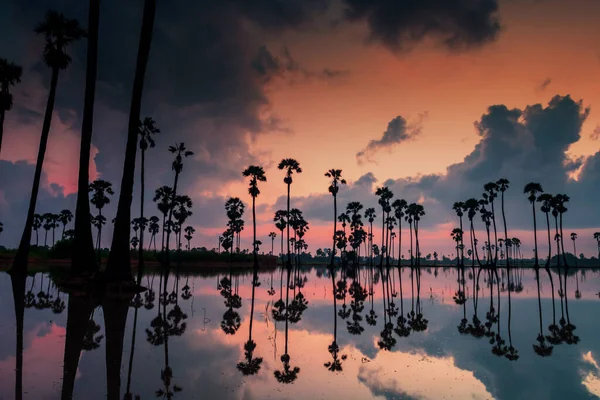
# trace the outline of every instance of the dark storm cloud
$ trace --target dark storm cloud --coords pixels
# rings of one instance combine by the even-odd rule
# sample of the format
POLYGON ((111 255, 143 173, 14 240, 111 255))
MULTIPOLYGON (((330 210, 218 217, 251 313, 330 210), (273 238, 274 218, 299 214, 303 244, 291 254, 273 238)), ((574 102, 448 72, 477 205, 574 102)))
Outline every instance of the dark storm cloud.
POLYGON ((351 21, 365 21, 369 28, 370 40, 380 42, 392 50, 405 50, 428 36, 450 49, 457 50, 480 46, 496 39, 500 30, 500 24, 498 18, 498 0, 435 0, 413 1, 381 0, 344 0, 346 7, 346 18, 351 21))
POLYGON ((406 141, 415 139, 421 132, 421 120, 426 116, 426 112, 419 117, 420 120, 410 125, 403 116, 397 116, 390 121, 381 138, 376 140, 371 140, 365 148, 357 153, 356 158, 360 165, 365 159, 370 162, 372 155, 382 149, 388 148, 406 141))

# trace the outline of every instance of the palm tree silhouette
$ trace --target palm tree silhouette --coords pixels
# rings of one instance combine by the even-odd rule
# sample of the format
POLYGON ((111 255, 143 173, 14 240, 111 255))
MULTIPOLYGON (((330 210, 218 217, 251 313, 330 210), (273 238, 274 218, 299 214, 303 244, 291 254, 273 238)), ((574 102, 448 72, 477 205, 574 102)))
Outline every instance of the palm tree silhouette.
POLYGON ((276 228, 280 231, 281 245, 280 254, 282 258, 282 266, 284 263, 284 251, 283 247, 284 237, 284 230, 286 229, 287 225, 288 214, 286 210, 277 210, 273 220, 275 223, 276 228))
POLYGON ((156 254, 156 236, 158 233, 160 229, 160 227, 158 223, 159 222, 159 218, 155 216, 153 216, 149 218, 149 225, 148 230, 151 235, 149 245, 148 244, 148 249, 149 251, 153 242, 154 244, 154 251, 156 254))
POLYGON ((35 27, 35 32, 44 36, 46 41, 43 56, 45 64, 52 69, 52 75, 42 130, 30 200, 25 226, 21 238, 18 250, 13 262, 13 268, 25 271, 27 267, 33 221, 39 189, 43 165, 54 107, 57 83, 60 70, 65 70, 70 64, 72 59, 66 52, 69 45, 86 36, 85 32, 74 19, 70 19, 55 11, 47 11, 44 20, 35 27))
POLYGON ((547 225, 548 247, 548 256, 545 267, 549 267, 551 259, 551 249, 552 251, 551 238, 550 227, 549 214, 552 209, 552 202, 553 196, 547 193, 543 193, 538 196, 537 201, 542 203, 540 210, 545 214, 546 218, 547 225))
MULTIPOLYGON (((408 206, 408 213, 412 215, 414 226, 415 239, 416 265, 420 267, 420 259, 421 255, 419 241, 418 237, 419 223, 421 217, 425 215, 424 207, 420 204, 413 203, 408 206)), ((411 247, 411 257, 412 255, 412 245, 411 247)))
POLYGON ((166 219, 170 209, 173 198, 173 190, 168 186, 163 186, 155 190, 155 195, 153 201, 157 203, 157 207, 163 216, 162 228, 161 252, 164 252, 165 248, 166 219))
POLYGON ((271 237, 272 245, 271 255, 274 255, 274 241, 277 235, 275 232, 270 232, 268 236, 270 239, 271 237))
POLYGON ((278 165, 278 169, 287 171, 284 178, 284 182, 287 186, 287 241, 287 258, 288 267, 292 266, 291 265, 290 238, 290 219, 290 198, 291 184, 294 182, 292 177, 294 173, 302 173, 302 170, 297 160, 291 158, 287 158, 282 160, 278 165))
POLYGON ((573 247, 574 251, 573 253, 575 260, 575 267, 577 267, 577 259, 576 244, 576 240, 578 237, 577 233, 573 232, 570 235, 570 237, 573 243, 573 247))
POLYGON ((541 299, 540 284, 539 269, 536 269, 536 276, 537 290, 538 304, 539 326, 539 333, 536 340, 537 340, 538 344, 534 344, 533 347, 535 353, 542 357, 550 356, 552 355, 553 347, 551 344, 546 344, 546 338, 543 333, 543 327, 542 312, 541 299))
POLYGON ((460 260, 460 248, 462 240, 463 231, 459 228, 454 228, 451 233, 452 240, 456 242, 456 246, 455 247, 457 255, 457 264, 459 267, 461 263, 460 260))
POLYGON ((133 297, 133 292, 127 295, 113 296, 103 296, 102 305, 106 337, 106 366, 107 388, 107 399, 116 400, 120 400, 121 382, 121 369, 125 329, 127 324, 128 311, 130 302, 133 297))
POLYGON ((49 213, 46 213, 41 216, 43 222, 42 226, 45 231, 44 242, 44 247, 47 247, 47 238, 49 230, 52 229, 53 221, 53 214, 49 213))
POLYGON ((252 198, 253 231, 253 253, 254 265, 256 269, 258 266, 258 246, 256 236, 256 211, 255 204, 256 198, 260 193, 258 186, 258 182, 265 182, 267 181, 263 167, 259 166, 251 165, 243 171, 242 175, 245 177, 250 177, 250 182, 248 191, 252 198))
POLYGON ((373 223, 376 217, 375 210, 374 208, 367 208, 365 211, 365 218, 367 218, 369 223, 368 242, 369 255, 369 260, 371 267, 373 264, 373 223))
MULTIPOLYGON (((172 196, 169 209, 168 221, 172 222, 173 212, 175 208, 177 197, 177 189, 179 176, 183 168, 183 157, 188 157, 193 155, 194 153, 188 150, 183 142, 177 144, 174 146, 169 146, 169 151, 175 155, 175 158, 172 164, 172 168, 175 173, 175 175, 172 196)), ((170 236, 171 230, 167 230, 164 257, 164 265, 169 265, 169 254, 170 236)))
POLYGON ((195 229, 191 226, 187 226, 184 230, 186 234, 185 237, 188 243, 188 251, 191 251, 191 247, 190 243, 194 233, 195 233, 195 229))
POLYGON ((142 95, 145 75, 150 49, 156 6, 156 0, 145 0, 143 14, 132 93, 128 126, 128 131, 126 147, 116 220, 110 254, 106 274, 110 280, 123 281, 132 279, 130 261, 129 238, 129 222, 131 218, 131 205, 133 193, 136 154, 142 95))
POLYGON ((387 252, 388 247, 386 243, 387 237, 387 233, 386 229, 387 225, 385 221, 391 211, 390 201, 393 197, 393 193, 386 187, 377 188, 375 195, 379 197, 378 203, 382 208, 382 239, 380 263, 379 267, 381 268, 383 265, 384 252, 388 253, 387 252))
POLYGON ((334 235, 334 243, 332 247, 332 250, 330 262, 330 266, 333 266, 334 262, 335 252, 335 234, 337 230, 337 195, 339 191, 339 185, 345 185, 347 184, 346 180, 341 177, 342 171, 341 169, 331 169, 325 173, 325 177, 332 179, 328 190, 332 194, 334 202, 334 227, 333 231, 334 235))
MULTIPOLYGON (((506 191, 509 187, 510 183, 508 179, 502 178, 495 183, 498 185, 498 189, 501 193, 501 208, 505 237, 505 245, 508 238, 507 230, 506 217, 504 207, 504 195, 506 191)), ((507 256, 507 267, 510 266, 509 258, 507 256)))
POLYGON ((51 219, 52 239, 52 248, 54 248, 55 244, 55 229, 59 227, 59 224, 60 216, 56 214, 51 214, 51 219))
POLYGON ((470 198, 464 202, 465 207, 465 211, 467 211, 467 215, 470 222, 470 228, 471 250, 471 256, 472 267, 476 266, 475 265, 475 257, 480 267, 481 263, 479 259, 477 248, 477 241, 473 221, 473 219, 478 211, 480 205, 476 198, 470 198))
POLYGON ((234 244, 238 253, 239 253, 241 244, 240 237, 241 230, 243 230, 244 222, 242 219, 244 212, 245 207, 243 203, 238 197, 233 198, 233 197, 227 200, 225 207, 228 219, 229 219, 228 224, 229 229, 232 231, 233 237, 235 240, 235 235, 237 235, 236 243, 234 244))
POLYGON ((598 253, 598 258, 600 261, 600 232, 595 232, 593 235, 594 239, 597 241, 598 253))
POLYGON ((484 185, 484 190, 485 192, 483 196, 488 201, 491 206, 491 213, 490 217, 493 225, 494 231, 494 247, 495 251, 494 258, 492 264, 495 265, 497 264, 498 254, 498 245, 497 230, 495 216, 494 200, 497 198, 499 189, 500 189, 498 183, 494 182, 489 182, 484 185))
POLYGON ((88 25, 89 30, 86 63, 86 79, 82 122, 78 176, 78 190, 75 214, 75 233, 73 247, 73 254, 71 262, 71 276, 97 272, 98 268, 95 258, 93 238, 91 226, 89 219, 90 212, 89 197, 89 168, 92 136, 93 132, 93 121, 97 68, 98 38, 100 6, 100 0, 89 0, 88 25))
POLYGON ((10 274, 12 288, 13 300, 15 315, 16 339, 15 362, 15 400, 23 400, 23 387, 22 383, 23 373, 23 354, 24 336, 23 332, 24 328, 24 313, 27 301, 25 293, 25 288, 27 275, 19 270, 14 271, 16 272, 10 274))
MULTIPOLYGON (((98 209, 98 215, 102 220, 102 210, 106 205, 110 203, 109 195, 113 195, 112 183, 104 180, 96 180, 89 185, 89 191, 92 195, 89 201, 98 209)), ((100 248, 101 236, 103 222, 98 221, 98 225, 95 226, 99 229, 98 233, 97 246, 97 250, 100 248)), ((98 252, 98 262, 100 255, 98 252)), ((104 217, 103 221, 107 221, 104 217)))
POLYGON ((43 222, 43 217, 39 214, 35 213, 34 216, 32 228, 35 232, 36 236, 36 246, 39 246, 39 236, 38 238, 39 229, 42 228, 43 222))
POLYGON ((4 58, 0 58, 0 155, 2 149, 3 127, 6 111, 12 110, 13 98, 9 88, 21 82, 22 67, 4 58))
POLYGON ((175 199, 173 209, 174 207, 173 216, 175 219, 176 224, 174 225, 177 229, 175 238, 177 243, 177 250, 180 251, 181 247, 181 238, 183 227, 183 225, 187 219, 189 217, 193 214, 191 210, 193 203, 190 197, 186 195, 178 195, 175 199))
POLYGON ((98 233, 97 232, 96 246, 96 250, 98 254, 98 259, 99 259, 101 255, 100 251, 101 247, 101 236, 102 226, 106 224, 106 217, 102 215, 91 216, 91 225, 92 225, 97 229, 98 233))
POLYGON ((526 184, 523 190, 524 194, 529 194, 528 199, 532 206, 533 217, 534 227, 534 248, 535 262, 534 266, 539 268, 539 262, 537 240, 537 228, 535 206, 535 201, 536 203, 538 193, 542 193, 543 191, 541 184, 532 182, 526 184))
MULTIPOLYGON (((454 210, 456 214, 459 219, 459 228, 462 233, 463 231, 463 222, 462 218, 464 214, 464 210, 465 206, 464 202, 455 202, 453 205, 452 209, 454 210)), ((458 265, 464 266, 464 245, 460 253, 460 264, 458 265)), ((463 238, 461 234, 461 240, 460 245, 463 245, 463 238)))
MULTIPOLYGON (((145 170, 145 153, 148 148, 154 148, 155 146, 153 135, 160 133, 160 129, 155 126, 155 121, 150 117, 145 117, 143 121, 139 121, 138 131, 137 132, 139 136, 139 145, 141 152, 141 162, 140 175, 141 179, 140 198, 140 218, 144 219, 145 170)), ((140 243, 139 250, 139 254, 138 258, 139 262, 138 274, 140 278, 143 271, 144 262, 143 253, 143 231, 142 229, 139 239, 140 243)))
POLYGON ((569 195, 562 194, 558 194, 555 196, 556 208, 559 215, 560 227, 560 242, 563 259, 565 266, 569 266, 566 259, 566 254, 564 248, 563 222, 563 214, 568 211, 565 205, 570 199, 569 195))
POLYGON ((63 226, 63 230, 61 235, 61 239, 64 239, 65 235, 65 231, 66 225, 68 225, 71 221, 73 219, 73 215, 71 211, 67 209, 63 209, 60 213, 58 217, 59 220, 63 226))
POLYGON ((254 312, 256 282, 258 282, 257 268, 253 268, 252 296, 251 301, 250 316, 248 341, 244 344, 245 356, 245 361, 239 362, 236 367, 241 371, 243 375, 253 375, 259 372, 263 360, 262 357, 253 358, 253 353, 256 348, 256 343, 252 339, 253 316, 254 312))

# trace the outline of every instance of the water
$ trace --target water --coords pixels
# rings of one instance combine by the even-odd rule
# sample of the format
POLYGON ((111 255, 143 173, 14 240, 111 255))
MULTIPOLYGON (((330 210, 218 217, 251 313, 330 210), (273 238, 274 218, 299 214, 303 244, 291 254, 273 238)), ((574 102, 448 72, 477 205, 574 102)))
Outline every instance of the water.
MULTIPOLYGON (((143 284, 153 288, 154 301, 144 293, 137 299, 105 299, 98 308, 87 296, 70 297, 58 291, 49 272, 27 277, 23 328, 22 383, 23 399, 57 399, 73 385, 73 397, 91 399, 123 398, 127 392, 142 399, 161 398, 188 399, 404 399, 408 398, 509 399, 585 399, 600 396, 600 342, 598 338, 600 307, 600 273, 593 271, 552 272, 554 291, 554 316, 551 286, 546 270, 540 270, 540 297, 543 335, 553 338, 548 326, 556 319, 558 344, 552 345, 548 339, 535 353, 540 328, 537 282, 534 270, 498 270, 500 293, 495 279, 491 289, 489 272, 464 269, 464 287, 455 268, 422 268, 420 278, 407 267, 399 277, 397 268, 390 269, 390 276, 365 268, 356 276, 337 271, 333 280, 325 268, 292 271, 286 292, 287 270, 259 272, 259 287, 255 287, 251 339, 248 347, 253 284, 252 271, 232 276, 232 286, 228 274, 170 276, 167 282, 167 301, 160 305, 159 274, 144 276, 143 284), (273 310, 287 301, 289 311, 286 334, 285 308, 275 321, 273 310), (398 322, 401 306, 407 319, 402 330, 398 322), (475 300, 473 280, 479 276, 480 289, 475 300), (478 331, 473 323, 474 305, 481 325, 478 331), (85 347, 75 371, 73 366, 81 347, 85 347), (487 336, 486 315, 492 322, 487 336), (135 330, 134 354, 132 358, 132 335, 135 330), (497 346, 497 332, 505 343, 497 346), (281 271, 284 289, 280 293, 281 271), (159 323, 166 316, 169 325, 159 323), (508 292, 509 279, 514 291, 508 292)), ((0 399, 15 399, 17 339, 11 278, 3 273, 0 279, 0 399)))

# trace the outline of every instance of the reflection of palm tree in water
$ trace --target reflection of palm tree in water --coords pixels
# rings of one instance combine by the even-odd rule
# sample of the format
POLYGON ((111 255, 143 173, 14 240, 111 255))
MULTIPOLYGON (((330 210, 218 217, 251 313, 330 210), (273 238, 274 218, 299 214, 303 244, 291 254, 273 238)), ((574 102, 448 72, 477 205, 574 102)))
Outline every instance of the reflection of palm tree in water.
POLYGON ((262 357, 253 358, 253 353, 256 347, 256 343, 252 339, 253 318, 255 298, 255 289, 258 281, 257 268, 255 264, 253 274, 252 291, 251 306, 249 328, 249 337, 244 346, 246 360, 238 363, 237 368, 241 371, 243 375, 253 375, 259 372, 263 360, 262 357))
POLYGON ((463 317, 457 329, 460 334, 465 335, 470 333, 469 331, 468 320, 466 316, 466 302, 467 302, 465 282, 464 266, 460 266, 462 267, 457 267, 457 280, 459 284, 459 288, 454 297, 455 304, 462 305, 463 311, 463 317), (462 283, 462 288, 460 287, 462 283))
MULTIPOLYGON (((518 350, 514 347, 512 343, 511 325, 512 309, 511 296, 511 292, 512 291, 508 290, 508 331, 509 345, 505 355, 505 357, 511 361, 516 361, 519 357, 518 350)), ((510 267, 508 267, 509 271, 508 272, 508 276, 509 288, 510 286, 510 267)), ((500 289, 498 285, 498 294, 500 293, 500 289)), ((498 306, 500 311, 500 300, 498 306)), ((497 278, 497 270, 496 273, 497 278)), ((500 326, 500 321, 499 324, 500 326)))
POLYGON ((365 317, 367 323, 372 326, 376 326, 378 316, 374 310, 374 269, 372 265, 368 268, 368 278, 369 290, 368 294, 371 300, 371 308, 368 315, 365 317))
POLYGON ((335 278, 335 272, 333 268, 331 268, 330 271, 332 285, 333 309, 334 331, 332 344, 328 346, 328 351, 332 357, 332 361, 327 361, 324 365, 329 371, 336 372, 342 371, 342 361, 346 359, 346 355, 342 355, 340 359, 338 356, 339 350, 339 346, 337 342, 337 300, 335 278))
POLYGON ((346 321, 348 333, 355 335, 360 335, 364 330, 361 324, 362 318, 361 314, 364 309, 364 301, 367 297, 367 291, 362 286, 360 282, 360 271, 356 267, 354 274, 352 283, 350 287, 349 292, 351 299, 350 308, 352 315, 351 321, 346 321), (357 280, 357 275, 359 279, 357 280))
MULTIPOLYGON (((141 302, 141 296, 138 292, 135 296, 132 302, 131 306, 134 307, 134 317, 130 351, 127 380, 126 389, 124 396, 124 400, 130 400, 134 397, 131 392, 131 379, 135 349, 136 341, 137 322, 138 318, 138 312, 139 308, 143 305, 145 306, 145 302, 141 302)), ((145 294, 145 298, 149 300, 148 292, 153 290, 152 284, 148 279, 148 288, 145 294)), ((136 285, 140 286, 142 277, 142 275, 138 273, 136 285)), ((152 278, 152 283, 153 281, 154 275, 152 278)))
MULTIPOLYGON (((385 288, 389 285, 389 274, 384 273, 383 267, 380 266, 379 269, 381 278, 383 307, 384 323, 383 329, 380 333, 381 338, 377 343, 380 348, 381 349, 389 351, 395 346, 396 340, 393 334, 393 330, 394 326, 391 322, 391 316, 395 311, 396 316, 398 312, 393 309, 393 303, 390 302, 389 297, 389 288, 385 288)), ((389 273, 389 268, 387 270, 389 273)))
POLYGON ((411 328, 414 332, 421 332, 426 330, 428 326, 428 320, 424 318, 422 311, 420 299, 420 292, 421 282, 420 277, 421 273, 419 268, 411 268, 411 287, 412 307, 408 317, 408 323, 411 328), (416 299, 416 308, 415 305, 415 300, 414 291, 415 281, 416 283, 417 292, 416 299), (413 278, 416 274, 416 279, 413 278))
POLYGON ((100 344, 105 335, 101 335, 95 336, 100 332, 101 328, 94 320, 94 316, 95 308, 91 313, 90 318, 86 324, 86 329, 83 341, 83 350, 87 351, 91 351, 96 349, 100 347, 100 344))
POLYGON ((575 298, 577 299, 581 299, 581 292, 579 289, 579 270, 576 270, 576 285, 575 298))
POLYGON ((553 346, 546 343, 546 338, 543 333, 542 307, 541 304, 540 281, 539 272, 539 268, 536 268, 536 276, 537 290, 538 304, 539 326, 539 333, 536 339, 538 343, 533 345, 534 352, 542 357, 551 356, 553 350, 553 346))
MULTIPOLYGON (((226 334, 233 335, 237 332, 241 324, 241 319, 239 314, 236 310, 240 308, 242 304, 241 298, 237 293, 238 286, 235 283, 235 291, 234 288, 232 269, 230 264, 230 269, 229 278, 226 276, 220 281, 219 285, 220 293, 225 299, 225 304, 227 309, 223 315, 223 318, 221 322, 221 328, 226 334)), ((236 281, 238 278, 236 275, 236 281)))
POLYGON ((22 400, 23 396, 22 378, 23 376, 23 331, 24 325, 25 295, 25 285, 27 277, 26 273, 14 271, 16 272, 10 273, 16 322, 16 345, 15 378, 15 400, 22 400))
POLYGON ((286 294, 285 311, 285 345, 284 354, 280 357, 283 364, 283 369, 280 371, 278 370, 273 373, 277 381, 281 383, 293 383, 297 378, 297 376, 300 371, 300 367, 290 367, 290 357, 288 351, 288 339, 290 315, 289 306, 290 275, 291 266, 286 266, 287 272, 286 294))
POLYGON ((569 344, 576 344, 579 342, 579 338, 576 334, 575 336, 574 333, 576 326, 572 324, 570 320, 568 303, 567 282, 567 275, 568 267, 565 267, 564 276, 564 291, 563 288, 563 278, 561 274, 561 269, 559 266, 558 272, 561 290, 561 312, 563 312, 560 321, 560 329, 559 333, 563 342, 569 344), (563 296, 564 298, 564 313, 563 310, 563 296))
POLYGON ((399 282, 400 304, 400 313, 397 319, 397 325, 394 330, 397 335, 401 337, 409 337, 411 329, 407 324, 407 320, 404 313, 403 302, 403 296, 402 273, 402 267, 399 266, 398 269, 399 282))
POLYGON ((545 337, 550 343, 554 345, 558 345, 562 343, 560 336, 560 330, 556 322, 556 316, 555 295, 553 279, 552 275, 548 266, 545 268, 548 275, 551 287, 552 305, 553 322, 548 327, 550 334, 545 337))
POLYGON ((479 268, 475 275, 475 269, 472 265, 473 285, 473 305, 474 313, 472 319, 472 323, 468 324, 467 329, 468 333, 472 336, 476 338, 483 338, 486 334, 486 325, 482 324, 478 316, 479 283, 480 275, 483 269, 484 268, 479 268))

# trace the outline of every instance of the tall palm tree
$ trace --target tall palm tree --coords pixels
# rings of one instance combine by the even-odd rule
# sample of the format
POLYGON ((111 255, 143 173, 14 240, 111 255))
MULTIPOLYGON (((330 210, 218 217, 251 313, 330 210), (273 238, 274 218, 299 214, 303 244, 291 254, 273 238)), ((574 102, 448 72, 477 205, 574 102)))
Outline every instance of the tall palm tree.
POLYGON ((153 216, 149 218, 149 225, 148 230, 151 235, 148 250, 150 250, 152 244, 154 241, 154 250, 156 254, 156 234, 158 234, 160 227, 158 223, 159 222, 159 218, 155 216, 153 216))
POLYGON ((368 245, 369 251, 370 265, 374 264, 373 263, 373 223, 376 217, 375 210, 374 208, 367 208, 365 211, 365 218, 367 218, 369 223, 369 229, 368 238, 369 242, 368 245))
MULTIPOLYGON (((573 247, 574 251, 573 254, 576 261, 577 264, 577 259, 576 244, 576 240, 578 237, 577 233, 573 232, 570 235, 570 237, 573 243, 573 247)), ((577 268, 577 265, 576 266, 577 268)))
POLYGON ((284 238, 284 231, 287 226, 287 217, 288 213, 284 210, 277 210, 274 216, 274 220, 276 228, 280 231, 281 243, 280 254, 282 258, 282 266, 284 263, 284 252, 283 248, 284 238))
POLYGON ((156 189, 155 194, 153 201, 157 203, 157 207, 163 216, 162 221, 162 233, 161 248, 161 252, 164 252, 165 246, 166 219, 170 209, 173 198, 173 191, 171 187, 167 186, 163 186, 156 189))
POLYGON ((99 26, 100 0, 89 0, 88 27, 89 31, 86 62, 86 79, 82 122, 78 177, 78 191, 75 215, 75 233, 73 247, 73 255, 71 265, 71 275, 97 272, 98 268, 94 254, 94 248, 91 225, 89 221, 90 210, 89 199, 89 170, 90 156, 93 128, 93 122, 97 69, 98 36, 99 26))
POLYGON ((193 214, 191 210, 193 203, 190 197, 186 195, 178 195, 175 199, 173 209, 173 216, 175 220, 174 227, 177 229, 175 238, 177 245, 177 250, 180 251, 181 247, 181 237, 183 229, 183 225, 187 219, 189 217, 193 214))
POLYGON ((546 218, 547 225, 548 247, 548 256, 545 267, 548 268, 550 264, 551 256, 551 248, 552 250, 551 241, 550 224, 549 219, 549 215, 552 209, 552 204, 553 196, 547 193, 543 193, 538 196, 537 201, 542 203, 541 207, 541 211, 545 214, 546 218))
POLYGON ((251 165, 243 171, 242 175, 245 177, 250 177, 249 190, 248 188, 249 193, 252 197, 252 204, 253 226, 253 249, 254 267, 257 268, 258 266, 258 246, 256 236, 256 215, 255 204, 256 198, 260 193, 258 186, 258 182, 266 182, 266 178, 264 169, 260 166, 251 165))
POLYGON ((470 222, 470 231, 471 251, 471 255, 470 253, 472 268, 475 264, 475 259, 476 257, 478 262, 480 265, 477 249, 476 243, 477 241, 474 228, 473 219, 479 210, 479 204, 478 200, 474 198, 470 198, 464 202, 465 211, 467 211, 467 216, 470 222))
POLYGON ((44 118, 33 183, 25 226, 21 238, 18 250, 13 262, 13 269, 25 271, 27 266, 33 220, 39 189, 41 176, 51 123, 59 74, 59 70, 64 70, 68 67, 72 60, 66 51, 69 45, 87 35, 75 19, 70 19, 55 11, 48 11, 44 20, 35 27, 35 32, 44 35, 46 41, 43 56, 45 64, 51 68, 52 74, 49 93, 44 118))
POLYGON ((44 243, 44 247, 47 247, 47 240, 48 232, 52 229, 53 225, 53 214, 51 213, 46 213, 42 215, 43 227, 45 231, 44 243))
POLYGON ((566 258, 566 254, 564 248, 563 222, 563 214, 567 212, 568 210, 565 205, 570 199, 569 195, 563 194, 558 194, 554 197, 557 203, 557 210, 559 214, 560 238, 561 250, 563 257, 563 259, 565 266, 568 266, 566 258))
POLYGON ((55 244, 55 229, 59 227, 59 223, 60 217, 58 214, 51 214, 51 219, 52 239, 52 248, 54 248, 55 244))
MULTIPOLYGON (((112 188, 112 183, 104 180, 96 180, 89 185, 89 192, 93 194, 90 199, 91 204, 93 204, 97 208, 99 216, 102 216, 102 210, 106 205, 110 203, 110 198, 107 196, 115 194, 112 188)), ((98 225, 99 229, 98 236, 98 244, 97 248, 100 249, 101 233, 103 224, 98 225)))
POLYGON ((292 177, 294 173, 302 173, 302 170, 297 160, 291 158, 287 158, 282 160, 278 165, 278 169, 287 171, 284 178, 284 182, 287 186, 287 219, 286 223, 287 227, 287 245, 288 267, 291 267, 290 237, 290 219, 289 221, 290 213, 290 198, 291 184, 294 182, 292 177))
POLYGON ((495 253, 493 262, 493 266, 497 264, 498 254, 498 246, 497 229, 496 225, 495 216, 494 200, 498 195, 499 185, 495 182, 489 182, 484 185, 485 197, 491 206, 491 215, 490 215, 494 230, 494 241, 495 239, 494 245, 495 253))
MULTIPOLYGON (((183 158, 191 156, 195 153, 188 150, 183 142, 177 144, 174 146, 169 146, 169 152, 175 154, 175 158, 172 164, 172 169, 175 173, 172 197, 169 209, 168 221, 172 224, 173 213, 175 206, 175 200, 177 197, 177 189, 179 176, 183 168, 183 158)), ((171 229, 167 230, 164 258, 163 262, 168 266, 169 260, 169 253, 170 237, 171 229)))
MULTIPOLYGON (((459 219, 459 224, 460 222, 459 228, 462 233, 463 231, 463 222, 462 218, 464 214, 464 209, 465 205, 464 202, 455 202, 452 207, 456 214, 459 219)), ((461 232, 460 238, 461 242, 458 244, 460 247, 460 258, 459 265, 464 266, 464 249, 463 236, 461 232)))
MULTIPOLYGON (((505 242, 508 240, 507 229, 506 219, 504 207, 504 195, 506 191, 509 187, 510 183, 508 179, 502 178, 495 183, 498 185, 498 189, 501 193, 501 209, 503 221, 505 237, 505 242)), ((507 256, 507 266, 510 266, 509 258, 507 256)))
POLYGON ((271 237, 272 245, 271 255, 274 255, 274 241, 277 235, 275 232, 270 232, 268 236, 270 239, 271 237))
POLYGON ((99 260, 101 256, 101 236, 102 226, 106 224, 106 217, 102 215, 96 215, 91 218, 91 225, 92 225, 96 228, 98 232, 97 235, 96 246, 97 256, 99 260))
POLYGON ((111 280, 132 280, 131 272, 129 244, 129 222, 131 218, 131 206, 133 191, 135 164, 142 95, 153 30, 156 5, 156 0, 145 0, 138 52, 132 93, 128 126, 128 132, 123 172, 118 206, 115 226, 109 259, 106 271, 107 277, 111 280))
MULTIPOLYGON (((155 121, 150 117, 145 117, 144 120, 139 122, 138 130, 139 140, 139 145, 141 152, 141 157, 140 176, 141 180, 140 199, 140 218, 144 220, 144 205, 145 183, 145 153, 148 148, 154 148, 155 146, 153 135, 161 132, 155 125, 155 121)), ((144 263, 143 252, 143 231, 142 229, 139 239, 140 243, 139 250, 139 254, 138 258, 139 262, 138 275, 142 275, 144 263)))
POLYGON ((191 251, 191 247, 190 243, 194 233, 195 233, 195 229, 191 226, 187 226, 184 230, 186 234, 185 237, 188 243, 188 251, 191 251))
POLYGON ((420 256, 421 258, 419 239, 418 240, 419 224, 421 217, 425 215, 424 207, 420 204, 413 203, 409 207, 410 212, 413 214, 414 225, 415 235, 416 249, 415 247, 416 255, 416 265, 420 267, 420 256))
POLYGON ((328 190, 332 194, 334 202, 334 224, 333 237, 334 243, 332 247, 332 250, 330 262, 330 266, 333 266, 334 262, 335 252, 335 233, 337 230, 337 194, 339 191, 339 185, 346 185, 346 180, 341 177, 342 171, 341 169, 331 169, 325 173, 325 177, 332 179, 328 190))
POLYGON ((32 228, 35 232, 36 236, 36 246, 39 246, 39 236, 38 238, 39 229, 42 228, 43 223, 43 219, 41 215, 36 213, 33 220, 32 228))
POLYGON ((229 229, 231 230, 234 236, 237 234, 237 238, 235 246, 236 247, 239 254, 241 243, 240 238, 240 234, 244 226, 244 222, 242 218, 244 213, 245 207, 243 203, 239 198, 235 197, 236 198, 230 198, 226 201, 225 206, 228 219, 229 219, 228 224, 229 229))
POLYGON ((384 253, 383 251, 385 247, 387 253, 388 251, 386 243, 387 237, 386 225, 385 221, 391 211, 390 201, 393 197, 393 193, 386 187, 376 188, 376 194, 379 198, 378 202, 382 209, 382 243, 380 263, 379 267, 383 267, 383 263, 384 253))
POLYGON ((13 100, 12 95, 10 92, 10 87, 15 85, 21 82, 22 67, 1 57, 0 59, 0 155, 2 149, 3 127, 6 111, 12 110, 13 100))
POLYGON ((531 182, 526 185, 523 190, 524 194, 529 194, 528 199, 532 206, 533 217, 534 227, 534 250, 535 262, 534 266, 539 268, 539 261, 537 239, 537 225, 536 220, 535 201, 536 203, 538 193, 543 193, 543 189, 540 183, 531 182))
POLYGON ((598 258, 600 261, 600 232, 595 232, 593 235, 594 239, 597 241, 598 253, 598 258))
POLYGON ((72 221, 73 217, 73 215, 71 211, 67 209, 63 209, 60 213, 58 217, 59 220, 63 226, 63 230, 61 235, 61 239, 64 239, 66 226, 67 225, 72 221))
POLYGON ((398 260, 398 266, 401 266, 402 258, 402 219, 404 218, 408 205, 405 199, 396 199, 391 205, 394 210, 394 215, 398 222, 399 241, 398 260))
POLYGON ((461 261, 460 254, 461 256, 460 247, 462 242, 462 238, 463 232, 461 228, 454 228, 451 233, 452 240, 456 242, 456 246, 455 246, 457 257, 457 264, 460 265, 461 261))

